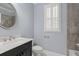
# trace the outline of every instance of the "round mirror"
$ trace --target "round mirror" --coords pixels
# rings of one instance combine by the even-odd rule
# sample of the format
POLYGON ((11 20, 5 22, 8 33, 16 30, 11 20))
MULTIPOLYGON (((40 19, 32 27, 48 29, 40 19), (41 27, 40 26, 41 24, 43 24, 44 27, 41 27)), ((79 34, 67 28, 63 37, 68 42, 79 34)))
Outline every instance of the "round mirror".
POLYGON ((11 27, 15 24, 15 20, 16 12, 13 6, 11 5, 13 4, 7 3, 0 3, 0 25, 2 28, 6 28, 7 29, 11 27))
POLYGON ((2 28, 8 28, 12 27, 15 23, 15 16, 10 16, 1 14, 1 18, 0 22, 2 22, 0 24, 2 28))

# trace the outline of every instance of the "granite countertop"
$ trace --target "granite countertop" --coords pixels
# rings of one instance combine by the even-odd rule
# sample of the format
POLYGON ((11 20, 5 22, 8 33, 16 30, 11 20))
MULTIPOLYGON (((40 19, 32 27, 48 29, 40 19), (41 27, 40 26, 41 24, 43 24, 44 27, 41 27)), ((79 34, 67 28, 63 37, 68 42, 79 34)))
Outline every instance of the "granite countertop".
POLYGON ((8 42, 2 43, 4 42, 0 42, 0 54, 1 54, 9 50, 21 45, 25 43, 29 43, 27 42, 32 41, 32 38, 17 38, 13 40, 8 42))

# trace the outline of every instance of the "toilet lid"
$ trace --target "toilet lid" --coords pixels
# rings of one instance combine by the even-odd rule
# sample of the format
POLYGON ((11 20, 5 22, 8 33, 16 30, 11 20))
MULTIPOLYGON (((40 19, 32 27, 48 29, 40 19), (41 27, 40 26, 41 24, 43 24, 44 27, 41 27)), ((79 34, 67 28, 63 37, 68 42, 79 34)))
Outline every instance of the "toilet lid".
POLYGON ((35 46, 31 49, 36 50, 43 50, 43 48, 39 46, 35 46))

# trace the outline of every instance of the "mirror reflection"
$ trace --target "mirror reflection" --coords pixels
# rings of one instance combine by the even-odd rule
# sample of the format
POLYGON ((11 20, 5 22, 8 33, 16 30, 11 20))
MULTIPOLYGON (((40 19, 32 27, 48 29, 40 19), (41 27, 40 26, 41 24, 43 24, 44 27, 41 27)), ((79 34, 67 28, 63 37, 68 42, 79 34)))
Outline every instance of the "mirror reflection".
POLYGON ((7 3, 3 4, 5 3, 1 3, 0 6, 0 27, 5 28, 3 29, 7 28, 7 29, 11 27, 15 24, 15 19, 16 13, 15 8, 11 5, 13 4, 7 3))

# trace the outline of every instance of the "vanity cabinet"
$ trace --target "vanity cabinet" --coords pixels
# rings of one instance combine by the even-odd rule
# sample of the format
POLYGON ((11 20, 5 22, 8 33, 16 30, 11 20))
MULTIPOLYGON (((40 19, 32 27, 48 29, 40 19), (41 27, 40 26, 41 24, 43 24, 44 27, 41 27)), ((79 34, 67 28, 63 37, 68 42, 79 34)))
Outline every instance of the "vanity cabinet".
POLYGON ((0 55, 1 56, 32 56, 32 41, 27 42, 29 43, 25 43, 19 46, 12 49, 1 54, 0 55))

